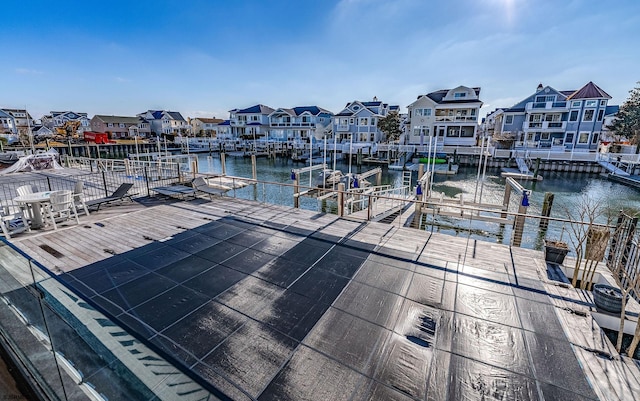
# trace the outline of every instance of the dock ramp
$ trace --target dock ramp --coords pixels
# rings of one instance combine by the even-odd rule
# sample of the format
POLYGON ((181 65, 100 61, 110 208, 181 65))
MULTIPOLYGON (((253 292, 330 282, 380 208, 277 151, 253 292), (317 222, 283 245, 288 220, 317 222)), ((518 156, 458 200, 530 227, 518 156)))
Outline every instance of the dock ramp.
POLYGON ((608 161, 602 160, 598 160, 598 163, 602 166, 613 175, 614 175, 627 177, 631 175, 627 172, 617 167, 612 163, 608 161))

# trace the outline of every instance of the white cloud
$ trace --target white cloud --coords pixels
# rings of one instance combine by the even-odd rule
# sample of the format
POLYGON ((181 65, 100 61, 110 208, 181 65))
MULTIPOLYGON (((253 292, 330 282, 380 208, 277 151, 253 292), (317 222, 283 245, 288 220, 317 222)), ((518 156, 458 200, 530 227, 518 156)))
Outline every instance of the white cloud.
POLYGON ((43 74, 43 72, 38 70, 25 68, 16 68, 15 71, 16 73, 24 75, 39 75, 43 74))

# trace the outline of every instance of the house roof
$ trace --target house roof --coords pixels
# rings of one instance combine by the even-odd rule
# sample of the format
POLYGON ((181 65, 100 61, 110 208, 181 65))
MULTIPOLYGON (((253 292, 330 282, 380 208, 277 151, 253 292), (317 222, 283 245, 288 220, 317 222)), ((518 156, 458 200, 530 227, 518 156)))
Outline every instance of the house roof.
POLYGON ((367 102, 362 102, 362 105, 366 107, 373 107, 381 105, 383 103, 380 101, 371 101, 367 102))
POLYGON ((212 118, 208 118, 196 117, 198 118, 194 118, 194 120, 198 120, 202 122, 203 123, 211 123, 215 124, 216 123, 220 123, 224 121, 223 119, 212 118))
POLYGON ((292 109, 295 114, 295 115, 299 115, 305 112, 308 112, 315 116, 319 114, 324 113, 332 114, 331 112, 325 109, 321 108, 317 106, 302 106, 298 107, 295 107, 292 109))
POLYGON ((99 119, 105 123, 117 123, 134 124, 138 124, 142 120, 137 117, 124 116, 102 115, 95 115, 94 118, 99 119))
POLYGON ((161 119, 163 111, 159 110, 160 111, 156 111, 150 110, 149 112, 151 113, 154 119, 161 119))
POLYGON ((15 117, 15 113, 26 113, 29 119, 33 119, 33 117, 24 109, 10 109, 4 108, 6 109, 1 109, 5 112, 8 113, 14 117, 15 117))
POLYGON ((574 93, 569 96, 568 95, 568 99, 598 99, 602 98, 611 99, 611 96, 606 93, 606 92, 596 85, 591 81, 574 93))
POLYGON ((389 106, 389 110, 399 110, 399 106, 397 105, 391 105, 393 106, 389 106))
MULTIPOLYGON (((425 95, 437 103, 443 104, 448 103, 481 103, 480 99, 475 99, 469 100, 471 99, 447 100, 443 100, 451 89, 445 89, 432 92, 425 95)), ((472 88, 478 97, 481 89, 481 88, 476 87, 472 88)))
POLYGON ((612 105, 610 106, 606 106, 605 111, 605 116, 607 116, 615 114, 619 111, 620 106, 616 105, 612 105))
POLYGON ((181 121, 185 121, 182 115, 178 112, 166 111, 166 114, 172 118, 172 119, 181 121))
POLYGON ((355 113, 347 111, 343 111, 340 113, 335 115, 338 116, 351 116, 355 113))
POLYGON ((270 114, 275 110, 270 107, 260 104, 258 104, 245 109, 235 110, 236 114, 270 114))
POLYGON ((222 122, 217 125, 219 126, 229 126, 230 124, 230 120, 226 120, 222 121, 222 122))

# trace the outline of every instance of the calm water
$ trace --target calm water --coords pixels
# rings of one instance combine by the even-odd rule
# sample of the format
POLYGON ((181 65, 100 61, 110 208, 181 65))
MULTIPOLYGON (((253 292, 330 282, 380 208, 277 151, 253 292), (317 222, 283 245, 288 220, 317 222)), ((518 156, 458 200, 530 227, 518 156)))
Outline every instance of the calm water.
MULTIPOLYGON (((519 182, 532 193, 529 198, 530 204, 527 213, 533 215, 540 215, 545 192, 552 192, 555 196, 553 206, 552 217, 567 218, 567 212, 575 214, 577 202, 583 201, 584 197, 600 204, 601 215, 597 221, 603 223, 615 218, 620 210, 636 213, 640 212, 640 191, 608 180, 596 174, 572 173, 542 172, 544 180, 540 182, 519 182)), ((435 175, 433 190, 452 198, 461 198, 470 201, 482 194, 482 203, 501 204, 504 196, 505 179, 500 176, 500 169, 489 169, 481 186, 477 180, 477 168, 473 167, 461 168, 456 176, 435 175)), ((511 228, 492 223, 440 217, 434 221, 431 216, 426 216, 421 220, 424 229, 436 231, 454 235, 467 235, 471 230, 471 238, 475 238, 502 243, 509 243, 512 235, 511 228)), ((297 162, 284 158, 273 159, 257 158, 258 180, 281 183, 291 183, 290 175, 292 169, 305 167, 304 163, 297 162)), ((256 187, 252 186, 236 191, 236 196, 279 204, 293 206, 292 189, 273 185, 260 185, 256 187)), ((568 228, 559 223, 551 224, 546 232, 540 232, 537 219, 528 219, 523 236, 523 247, 540 249, 544 238, 559 238, 561 234, 566 241, 568 228)), ((226 157, 227 175, 251 178, 252 172, 251 158, 226 157)), ((215 154, 210 158, 205 154, 199 154, 199 167, 201 172, 221 173, 220 158, 215 154)), ((383 169, 382 183, 397 186, 402 185, 402 172, 383 169)), ((318 203, 315 199, 301 198, 301 207, 318 211, 318 203)), ((515 212, 518 208, 520 197, 513 194, 509 210, 515 212)), ((376 166, 353 166, 352 171, 358 173, 368 171, 376 166)), ((349 171, 349 165, 338 161, 337 168, 345 173, 349 171)), ((301 185, 309 185, 309 175, 305 174, 300 178, 301 185)), ((416 184, 417 172, 412 173, 412 183, 416 184)), ((333 161, 327 163, 332 167, 333 161)))

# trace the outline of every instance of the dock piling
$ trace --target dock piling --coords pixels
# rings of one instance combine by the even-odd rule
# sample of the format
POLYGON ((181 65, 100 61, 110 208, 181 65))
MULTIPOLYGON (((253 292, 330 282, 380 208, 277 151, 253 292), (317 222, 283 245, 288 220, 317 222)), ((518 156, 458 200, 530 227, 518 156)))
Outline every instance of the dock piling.
POLYGON ((539 227, 543 229, 547 229, 548 225, 548 217, 550 216, 554 198, 554 194, 550 192, 546 192, 543 203, 541 214, 541 218, 539 223, 539 227))

